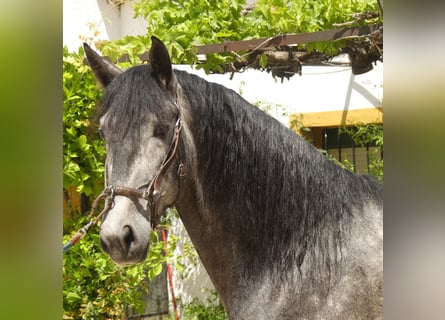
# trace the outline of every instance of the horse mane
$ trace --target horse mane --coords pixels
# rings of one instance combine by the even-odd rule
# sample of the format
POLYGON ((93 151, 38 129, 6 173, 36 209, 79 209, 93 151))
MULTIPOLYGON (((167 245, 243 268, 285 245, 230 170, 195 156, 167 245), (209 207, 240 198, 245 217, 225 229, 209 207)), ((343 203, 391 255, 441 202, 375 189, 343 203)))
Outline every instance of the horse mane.
POLYGON ((187 72, 175 70, 175 74, 187 97, 191 108, 193 133, 197 151, 198 180, 205 188, 204 204, 221 215, 218 219, 223 219, 228 233, 233 232, 241 236, 239 245, 243 248, 243 254, 251 268, 248 273, 259 272, 261 267, 268 268, 276 265, 277 271, 297 266, 299 270, 305 259, 311 262, 314 271, 327 272, 329 277, 332 270, 341 259, 343 237, 347 234, 348 221, 361 210, 367 201, 380 203, 382 198, 382 187, 371 178, 351 173, 328 160, 320 151, 273 118, 246 101, 233 91, 220 85, 208 82, 187 72))

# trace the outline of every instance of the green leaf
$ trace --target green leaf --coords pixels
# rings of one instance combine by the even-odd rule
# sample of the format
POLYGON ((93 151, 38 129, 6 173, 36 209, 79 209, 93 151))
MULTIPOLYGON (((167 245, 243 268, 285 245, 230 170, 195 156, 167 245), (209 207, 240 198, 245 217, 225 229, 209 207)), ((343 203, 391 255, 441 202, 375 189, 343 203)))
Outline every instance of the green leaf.
POLYGON ((260 55, 259 62, 260 67, 265 68, 267 67, 268 61, 268 56, 264 53, 260 55))
POLYGON ((175 266, 176 270, 180 273, 183 273, 185 269, 185 267, 182 263, 178 262, 176 262, 175 266))
POLYGON ((162 264, 158 264, 153 266, 148 270, 148 275, 149 279, 152 279, 157 276, 162 272, 162 264))
POLYGON ((222 32, 218 32, 215 34, 215 38, 228 38, 234 35, 236 33, 225 31, 220 31, 222 32))
POLYGON ((69 303, 74 303, 82 299, 76 292, 69 292, 66 294, 66 298, 69 303))
POLYGON ((85 135, 81 135, 78 139, 79 146, 82 150, 87 151, 89 149, 90 145, 87 144, 87 137, 85 135))

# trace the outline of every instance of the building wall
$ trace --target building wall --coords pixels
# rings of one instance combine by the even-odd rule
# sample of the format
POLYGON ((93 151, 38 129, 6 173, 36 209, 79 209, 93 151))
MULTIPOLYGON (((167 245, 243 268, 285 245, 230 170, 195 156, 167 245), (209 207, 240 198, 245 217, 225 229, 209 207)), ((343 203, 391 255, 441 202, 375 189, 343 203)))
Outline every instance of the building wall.
POLYGON ((106 0, 63 0, 63 44, 67 46, 71 50, 76 51, 82 44, 84 38, 92 38, 95 40, 116 40, 128 35, 136 35, 145 34, 147 29, 147 22, 141 18, 133 19, 134 11, 132 8, 133 1, 127 1, 120 5, 110 3, 106 0))
POLYGON ((134 19, 134 11, 131 4, 135 1, 131 1, 126 3, 121 6, 121 26, 120 28, 121 36, 130 35, 132 36, 135 35, 147 34, 147 25, 148 25, 147 21, 141 18, 134 19))
POLYGON ((104 0, 63 0, 63 44, 73 51, 77 51, 84 41, 85 38, 104 39, 114 40, 120 38, 120 32, 119 28, 120 22, 119 11, 118 7, 109 4, 104 0))
POLYGON ((302 76, 296 75, 282 83, 279 79, 273 79, 269 73, 251 69, 234 75, 230 81, 231 74, 215 75, 206 75, 202 70, 193 70, 188 66, 176 66, 176 68, 195 73, 209 81, 219 83, 238 92, 242 92, 242 96, 251 103, 262 101, 263 105, 268 104, 275 105, 271 113, 283 123, 288 124, 290 115, 294 113, 311 113, 335 111, 345 111, 382 107, 383 91, 383 63, 378 63, 371 72, 360 75, 353 75, 349 67, 335 67, 303 66, 302 76))

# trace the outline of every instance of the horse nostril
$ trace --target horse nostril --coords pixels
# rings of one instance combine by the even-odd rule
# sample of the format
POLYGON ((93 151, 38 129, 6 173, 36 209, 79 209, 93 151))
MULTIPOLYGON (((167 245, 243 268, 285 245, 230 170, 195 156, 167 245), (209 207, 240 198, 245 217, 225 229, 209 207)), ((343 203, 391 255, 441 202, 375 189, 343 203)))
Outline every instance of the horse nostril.
POLYGON ((127 225, 122 227, 121 232, 105 235, 101 235, 100 240, 100 244, 103 251, 109 253, 109 254, 116 250, 119 250, 126 255, 129 253, 131 245, 135 241, 135 237, 133 231, 131 227, 127 225))
POLYGON ((127 225, 123 227, 124 230, 123 235, 123 239, 125 244, 125 248, 128 250, 130 247, 131 243, 135 240, 133 232, 130 226, 127 225))

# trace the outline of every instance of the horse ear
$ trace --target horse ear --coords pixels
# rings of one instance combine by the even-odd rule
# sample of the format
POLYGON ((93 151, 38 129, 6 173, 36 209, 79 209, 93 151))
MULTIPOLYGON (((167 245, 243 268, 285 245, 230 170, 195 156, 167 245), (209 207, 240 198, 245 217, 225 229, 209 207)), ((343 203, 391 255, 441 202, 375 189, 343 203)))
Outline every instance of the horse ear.
POLYGON ((83 45, 84 49, 87 59, 88 63, 93 71, 98 82, 104 87, 105 87, 119 74, 123 71, 120 69, 111 62, 102 57, 93 50, 88 44, 84 43, 83 45))
POLYGON ((172 77, 172 67, 170 57, 167 49, 161 40, 154 36, 151 37, 152 42, 152 46, 149 55, 150 63, 152 66, 155 75, 162 84, 166 87, 170 84, 172 77))

